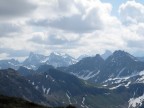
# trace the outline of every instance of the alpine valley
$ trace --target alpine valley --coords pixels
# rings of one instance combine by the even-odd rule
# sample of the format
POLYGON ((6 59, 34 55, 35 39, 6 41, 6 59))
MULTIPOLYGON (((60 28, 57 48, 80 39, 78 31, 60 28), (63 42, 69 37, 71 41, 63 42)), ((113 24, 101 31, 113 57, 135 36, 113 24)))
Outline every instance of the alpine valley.
POLYGON ((41 107, 55 107, 71 105, 77 108, 144 108, 144 64, 143 57, 136 57, 124 51, 118 50, 112 53, 110 51, 106 51, 106 53, 102 55, 97 54, 94 56, 83 55, 76 59, 67 54, 54 52, 47 56, 31 53, 24 61, 20 63, 19 61, 13 59, 7 60, 1 60, 0 63, 0 101, 2 98, 13 97, 18 98, 17 101, 32 102, 37 103, 35 104, 44 105, 41 107))

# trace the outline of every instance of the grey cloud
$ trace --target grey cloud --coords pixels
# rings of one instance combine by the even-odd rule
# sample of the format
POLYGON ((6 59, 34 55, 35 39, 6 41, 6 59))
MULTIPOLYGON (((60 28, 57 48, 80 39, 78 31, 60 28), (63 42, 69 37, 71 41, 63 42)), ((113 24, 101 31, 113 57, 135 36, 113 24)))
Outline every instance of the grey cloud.
POLYGON ((95 30, 98 30, 103 28, 103 23, 96 10, 97 9, 93 9, 88 13, 89 14, 85 16, 85 19, 83 15, 75 15, 67 17, 66 16, 59 18, 61 19, 53 20, 53 21, 45 19, 41 20, 30 20, 28 23, 35 26, 48 27, 50 27, 60 29, 66 31, 68 31, 78 33, 84 33, 91 32, 95 30))
POLYGON ((42 37, 35 35, 37 36, 35 36, 32 38, 28 40, 31 41, 35 43, 42 44, 46 44, 47 40, 43 40, 42 37))
POLYGON ((0 18, 8 18, 17 17, 23 15, 25 15, 29 13, 36 8, 36 7, 37 6, 32 3, 28 1, 30 0, 0 0, 0 18))
POLYGON ((51 44, 56 45, 54 44, 59 45, 64 44, 70 42, 66 39, 62 38, 57 38, 57 36, 53 35, 49 36, 48 37, 48 42, 51 44))
POLYGON ((8 48, 0 48, 0 53, 5 53, 9 54, 9 57, 24 57, 28 55, 29 53, 29 51, 23 50, 16 50, 8 48))
POLYGON ((143 44, 144 40, 138 40, 140 41, 134 40, 136 41, 132 40, 128 40, 130 41, 127 41, 127 46, 133 48, 143 48, 144 46, 144 42, 143 44))
POLYGON ((35 43, 49 45, 61 45, 75 43, 76 40, 74 40, 70 41, 65 38, 61 37, 61 38, 56 35, 52 34, 48 36, 47 37, 46 39, 42 39, 42 37, 40 36, 35 36, 31 39, 28 41, 31 41, 35 43))
POLYGON ((10 36, 11 34, 20 32, 21 31, 20 27, 14 24, 10 23, 0 23, 0 37, 10 36))

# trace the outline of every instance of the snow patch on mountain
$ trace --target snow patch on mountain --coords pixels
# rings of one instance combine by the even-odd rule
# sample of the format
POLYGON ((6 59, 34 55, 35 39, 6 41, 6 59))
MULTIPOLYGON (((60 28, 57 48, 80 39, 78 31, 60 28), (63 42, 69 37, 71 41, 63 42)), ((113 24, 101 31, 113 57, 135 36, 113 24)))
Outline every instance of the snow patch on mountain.
POLYGON ((38 86, 34 86, 36 87, 34 88, 38 90, 40 88, 38 86))
POLYGON ((68 97, 69 104, 72 104, 70 99, 70 95, 69 97, 68 93, 66 93, 67 99, 68 97))
POLYGON ((85 104, 85 97, 83 97, 82 102, 82 104, 85 104))
POLYGON ((125 86, 126 87, 128 87, 131 83, 132 82, 128 82, 125 86))
POLYGON ((127 68, 125 67, 121 69, 117 76, 118 78, 122 72, 127 68))
POLYGON ((46 79, 48 76, 49 75, 46 75, 46 79))
POLYGON ((35 85, 34 81, 33 83, 32 81, 32 85, 35 85))
POLYGON ((45 95, 46 89, 43 85, 42 87, 43 92, 45 95))
POLYGON ((125 70, 125 68, 122 68, 118 75, 116 75, 118 76, 114 78, 110 78, 104 81, 103 84, 104 85, 115 84, 119 84, 126 83, 122 86, 128 87, 131 83, 144 83, 144 71, 138 72, 135 71, 134 73, 128 76, 123 77, 119 77, 119 74, 125 70), (132 80, 135 78, 136 78, 136 80, 132 80))
POLYGON ((31 53, 30 54, 28 58, 26 58, 22 65, 32 69, 36 70, 40 65, 45 64, 51 65, 55 67, 62 67, 60 66, 64 67, 63 66, 65 67, 76 63, 77 61, 76 59, 65 53, 63 53, 51 52, 53 53, 49 53, 51 54, 47 56, 39 54, 31 53))
POLYGON ((124 85, 125 84, 120 84, 111 88, 109 88, 110 90, 117 89, 119 87, 124 85))
POLYGON ((144 94, 142 96, 135 98, 131 98, 129 101, 128 100, 129 104, 128 108, 137 108, 141 106, 143 101, 144 101, 144 94))
POLYGON ((72 74, 76 76, 81 79, 86 80, 88 80, 95 77, 96 76, 100 73, 100 70, 96 72, 87 70, 83 71, 84 74, 81 75, 80 73, 69 72, 72 74))
POLYGON ((50 91, 50 88, 48 88, 46 94, 48 95, 50 91))

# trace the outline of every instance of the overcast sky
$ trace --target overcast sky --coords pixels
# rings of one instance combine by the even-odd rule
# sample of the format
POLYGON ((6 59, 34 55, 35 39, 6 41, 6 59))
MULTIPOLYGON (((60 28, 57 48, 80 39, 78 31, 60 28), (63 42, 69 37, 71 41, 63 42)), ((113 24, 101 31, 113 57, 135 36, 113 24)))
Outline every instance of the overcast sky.
POLYGON ((144 56, 144 0, 0 0, 0 59, 13 58, 22 59, 29 55, 29 52, 33 52, 42 54, 47 55, 53 51, 60 52, 64 52, 76 57, 82 54, 91 54, 102 53, 106 50, 114 51, 119 49, 127 51, 137 56, 144 56))

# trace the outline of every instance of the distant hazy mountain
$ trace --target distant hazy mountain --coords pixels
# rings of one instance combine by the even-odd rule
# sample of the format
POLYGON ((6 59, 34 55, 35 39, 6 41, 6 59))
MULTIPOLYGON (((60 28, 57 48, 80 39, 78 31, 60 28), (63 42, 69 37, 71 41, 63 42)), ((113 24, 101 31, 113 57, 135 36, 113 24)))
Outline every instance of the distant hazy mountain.
POLYGON ((23 62, 23 65, 29 68, 36 69, 41 65, 43 64, 47 64, 51 65, 55 67, 65 67, 73 64, 77 62, 77 60, 67 54, 63 53, 59 53, 53 52, 48 56, 45 56, 37 54, 31 53, 30 54, 28 58, 23 62))
POLYGON ((112 52, 108 50, 106 50, 104 54, 103 54, 100 56, 104 59, 107 59, 111 54, 112 56, 112 52))
POLYGON ((0 60, 0 69, 3 69, 12 68, 17 70, 20 66, 25 67, 29 69, 34 69, 34 70, 38 69, 39 66, 47 64, 47 65, 51 65, 55 67, 66 67, 70 65, 74 64, 78 61, 77 60, 69 55, 64 53, 60 53, 52 52, 49 56, 45 56, 40 54, 36 54, 31 52, 27 58, 25 59, 23 63, 18 62, 18 61, 13 59, 7 60, 0 60))
POLYGON ((36 69, 43 63, 44 63, 47 58, 47 56, 42 55, 33 53, 31 52, 28 57, 28 59, 27 57, 23 63, 23 67, 24 66, 31 69, 36 69))
POLYGON ((50 54, 47 61, 46 62, 46 63, 55 67, 66 67, 70 65, 74 64, 78 61, 69 55, 64 53, 58 53, 54 52, 50 54))
POLYGON ((0 69, 5 69, 9 68, 18 69, 21 64, 20 63, 20 62, 14 59, 11 59, 7 60, 0 60, 0 69))

